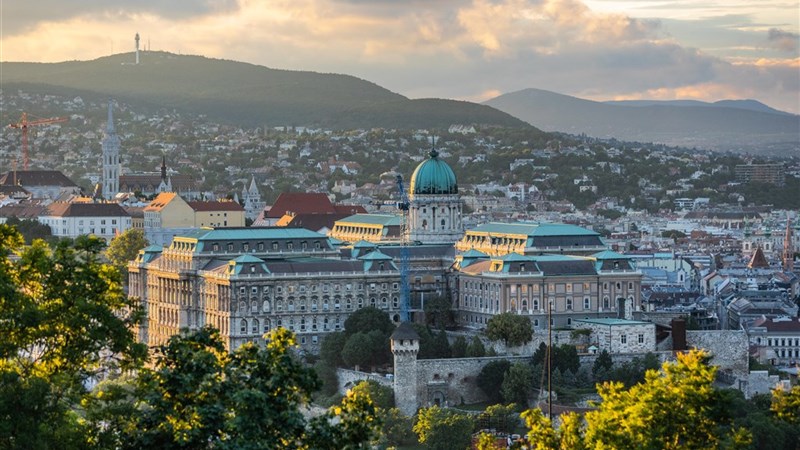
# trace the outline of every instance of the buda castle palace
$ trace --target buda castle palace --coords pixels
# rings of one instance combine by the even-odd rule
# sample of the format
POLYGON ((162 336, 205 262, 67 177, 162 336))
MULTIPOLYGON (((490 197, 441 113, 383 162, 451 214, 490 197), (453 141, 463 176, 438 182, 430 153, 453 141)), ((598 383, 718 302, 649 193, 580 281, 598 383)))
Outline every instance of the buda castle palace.
POLYGON ((465 230, 462 223, 462 204, 454 171, 434 150, 417 166, 409 181, 405 206, 396 213, 371 214, 359 213, 336 220, 327 234, 302 228, 278 227, 200 228, 175 236, 167 246, 147 246, 129 266, 129 295, 140 299, 147 318, 138 331, 141 340, 151 346, 159 345, 183 329, 196 329, 208 324, 217 327, 231 350, 247 342, 261 342, 265 332, 280 325, 294 331, 303 349, 315 352, 326 333, 342 330, 349 314, 368 305, 383 310, 397 324, 408 314, 411 320, 420 320, 424 301, 439 297, 450 299, 459 326, 482 330, 491 317, 506 311, 529 317, 533 328, 546 328, 550 317, 552 326, 569 327, 575 320, 605 318, 633 319, 641 309, 641 274, 628 257, 609 250, 598 233, 573 225, 535 222, 487 223, 465 230))

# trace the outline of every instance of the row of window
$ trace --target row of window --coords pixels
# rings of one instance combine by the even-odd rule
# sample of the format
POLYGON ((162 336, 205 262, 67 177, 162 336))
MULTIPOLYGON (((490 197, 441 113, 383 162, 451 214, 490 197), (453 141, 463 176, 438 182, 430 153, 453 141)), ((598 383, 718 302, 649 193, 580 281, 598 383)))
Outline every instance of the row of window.
MULTIPOLYGON (((468 295, 462 297, 461 307, 474 309, 478 308, 481 309, 491 307, 490 305, 494 305, 494 310, 499 310, 499 301, 495 300, 494 302, 484 300, 482 297, 468 295)), ((583 310, 588 310, 592 309, 592 303, 589 297, 583 298, 583 310)), ((565 310, 573 310, 573 298, 569 297, 565 299, 565 310)), ((531 301, 532 311, 540 311, 540 302, 538 298, 531 301)), ((520 301, 520 308, 523 312, 527 312, 529 303, 527 298, 520 301)), ((611 302, 608 297, 604 297, 602 303, 604 309, 611 308, 611 302)), ((516 301, 512 298, 509 302, 509 308, 512 310, 517 310, 516 301)), ((549 304, 555 304, 555 299, 550 297, 549 304)), ((543 302, 542 306, 546 307, 547 303, 543 302)), ((632 296, 628 300, 633 301, 632 296)))
MULTIPOLYGON (((343 304, 338 301, 330 302, 328 300, 316 301, 312 301, 307 305, 306 300, 300 300, 296 302, 292 300, 285 301, 281 300, 276 300, 274 306, 275 312, 283 312, 285 305, 285 310, 289 312, 310 310, 315 311, 319 310, 326 311, 331 309, 336 310, 340 310, 343 304)), ((344 299, 344 310, 352 310, 355 303, 359 309, 364 307, 367 303, 371 306, 386 309, 389 307, 389 300, 386 296, 379 299, 371 296, 368 301, 362 297, 358 297, 355 302, 350 298, 344 299)), ((250 313, 264 312, 268 313, 273 309, 270 301, 267 300, 262 302, 252 301, 250 305, 250 313)), ((248 312, 246 301, 239 301, 239 313, 248 312)), ((399 300, 396 296, 391 298, 392 308, 397 309, 399 306, 399 300)))
POLYGON ((772 347, 773 346, 779 346, 783 347, 788 346, 796 346, 794 347, 800 346, 800 338, 793 338, 795 339, 787 338, 789 339, 783 338, 768 338, 768 346, 772 347))
MULTIPOLYGON (((626 334, 622 334, 621 336, 620 334, 620 343, 623 344, 627 344, 627 336, 626 334)), ((644 334, 638 334, 638 343, 643 345, 644 341, 644 334)))
MULTIPOLYGON (((542 291, 546 288, 546 292, 551 293, 591 292, 591 283, 547 283, 541 286, 542 291)), ((466 281, 464 284, 464 290, 478 290, 476 291, 487 290, 493 292, 499 292, 500 284, 494 283, 485 283, 478 281, 466 281)), ((540 290, 540 284, 513 284, 508 286, 509 290, 512 295, 518 292, 525 293, 529 292, 538 293, 540 290)), ((623 282, 617 282, 613 284, 617 291, 623 290, 623 282)), ((611 284, 608 282, 603 282, 603 291, 609 291, 611 284)), ((634 290, 634 282, 628 282, 627 285, 628 290, 634 290)))
POLYGON ((296 332, 319 331, 337 331, 341 329, 342 325, 342 320, 340 316, 319 318, 315 317, 308 319, 304 317, 297 319, 294 317, 287 318, 261 319, 256 318, 239 320, 239 333, 243 335, 252 334, 264 334, 270 331, 271 327, 285 327, 291 331, 296 332))
MULTIPOLYGON (((216 243, 212 244, 212 251, 217 252, 221 250, 224 246, 226 252, 242 251, 244 252, 255 251, 264 252, 267 248, 267 246, 263 241, 253 245, 247 242, 238 244, 231 242, 224 244, 216 243)), ((316 250, 320 250, 323 244, 319 241, 315 241, 311 243, 307 241, 301 241, 298 246, 299 249, 306 250, 312 247, 316 250)), ((285 250, 291 251, 295 250, 295 242, 291 241, 287 241, 284 246, 285 250)), ((272 241, 269 248, 273 251, 277 251, 281 249, 278 241, 272 241)))
MULTIPOLYGON (((319 284, 313 284, 309 286, 305 285, 294 285, 282 286, 275 286, 275 291, 279 294, 285 292, 289 294, 309 292, 317 292, 319 288, 323 292, 333 291, 337 292, 341 290, 348 291, 356 290, 362 292, 365 288, 365 283, 344 283, 342 284, 336 283, 331 285, 327 284, 317 285, 319 284)), ((250 286, 250 295, 257 295, 260 291, 266 294, 270 292, 271 286, 267 285, 262 287, 256 286, 250 286)), ((379 283, 373 282, 367 284, 369 290, 375 290, 380 289, 385 291, 388 287, 388 282, 379 283)), ((239 294, 243 296, 247 295, 247 288, 242 285, 239 289, 239 294)), ((397 290, 399 286, 396 282, 392 284, 392 290, 397 290)))

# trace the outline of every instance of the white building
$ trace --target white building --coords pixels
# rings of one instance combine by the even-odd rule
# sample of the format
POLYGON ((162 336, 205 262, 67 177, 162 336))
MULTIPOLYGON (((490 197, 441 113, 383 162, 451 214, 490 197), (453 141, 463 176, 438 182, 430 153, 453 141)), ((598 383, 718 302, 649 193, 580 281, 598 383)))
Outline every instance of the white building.
POLYGON ((655 330, 655 324, 651 322, 606 318, 575 320, 575 327, 588 329, 592 331, 590 338, 591 343, 601 351, 605 350, 612 354, 623 353, 643 353, 656 351, 655 330))
POLYGON ((122 233, 131 228, 132 217, 118 204, 114 203, 66 203, 56 202, 48 205, 47 210, 43 215, 39 217, 39 222, 50 227, 53 236, 74 238, 83 235, 93 235, 109 241, 117 235, 122 233))

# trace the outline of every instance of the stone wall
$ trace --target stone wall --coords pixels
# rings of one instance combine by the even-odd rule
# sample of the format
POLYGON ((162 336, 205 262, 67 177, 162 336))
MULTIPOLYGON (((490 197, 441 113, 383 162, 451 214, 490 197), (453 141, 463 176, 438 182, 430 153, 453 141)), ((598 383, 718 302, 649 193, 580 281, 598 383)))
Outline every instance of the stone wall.
POLYGON ((363 380, 372 380, 384 386, 391 388, 393 388, 393 380, 391 379, 376 373, 369 373, 339 368, 337 370, 338 391, 343 394, 363 380))
POLYGON ((749 356, 748 352, 749 344, 747 335, 744 331, 736 330, 721 330, 717 331, 686 331, 687 347, 706 350, 711 356, 710 364, 719 366, 718 376, 732 384, 737 380, 746 380, 749 375, 749 356))
POLYGON ((754 395, 759 394, 769 394, 778 384, 780 380, 778 375, 769 375, 769 371, 750 371, 747 383, 747 387, 744 391, 745 397, 749 399, 754 395))
POLYGON ((486 400, 485 394, 477 387, 476 380, 478 375, 484 366, 493 361, 502 360, 507 360, 512 363, 530 361, 530 357, 509 357, 458 358, 448 359, 425 359, 417 361, 417 397, 420 407, 424 407, 439 403, 453 406, 463 404, 477 403, 486 400))

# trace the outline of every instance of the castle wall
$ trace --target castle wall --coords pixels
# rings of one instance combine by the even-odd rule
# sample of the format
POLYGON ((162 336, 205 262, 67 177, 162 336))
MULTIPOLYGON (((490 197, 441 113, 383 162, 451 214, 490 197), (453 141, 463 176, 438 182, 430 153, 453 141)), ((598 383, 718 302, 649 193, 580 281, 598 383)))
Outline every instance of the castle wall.
POLYGON ((426 407, 438 403, 442 405, 455 406, 455 405, 477 403, 486 400, 486 396, 476 383, 476 379, 482 368, 492 361, 507 360, 512 363, 530 361, 530 357, 524 356, 508 357, 457 358, 449 359, 426 359, 417 361, 417 397, 420 407, 426 407))
POLYGON ((361 381, 368 380, 374 381, 383 386, 393 388, 393 379, 376 374, 339 368, 337 370, 338 392, 344 393, 356 385, 361 381))
POLYGON ((711 356, 710 364, 719 366, 718 375, 722 380, 732 384, 737 380, 746 380, 749 375, 749 342, 746 333, 740 330, 720 330, 718 331, 686 331, 687 345, 691 348, 705 349, 711 356))

